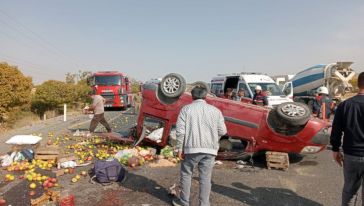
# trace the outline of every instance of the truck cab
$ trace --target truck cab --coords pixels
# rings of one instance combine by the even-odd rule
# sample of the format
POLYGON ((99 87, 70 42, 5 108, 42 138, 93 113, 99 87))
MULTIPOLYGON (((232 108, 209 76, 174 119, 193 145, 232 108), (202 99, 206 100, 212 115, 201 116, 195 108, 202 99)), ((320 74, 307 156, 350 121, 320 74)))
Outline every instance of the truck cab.
POLYGON ((221 74, 211 80, 211 92, 215 94, 216 96, 221 97, 226 92, 228 88, 232 88, 235 93, 241 89, 245 90, 245 98, 251 101, 255 93, 255 86, 260 85, 265 93, 266 92, 268 100, 268 106, 273 107, 282 103, 287 102, 292 102, 292 100, 286 96, 272 78, 267 75, 258 73, 246 72, 241 73, 227 74, 221 74))
POLYGON ((105 98, 106 102, 105 103, 105 107, 110 108, 120 108, 124 109, 132 104, 133 99, 131 93, 131 82, 129 78, 124 74, 120 72, 116 71, 98 71, 100 72, 93 73, 91 77, 88 78, 88 83, 96 94, 100 95, 105 98))

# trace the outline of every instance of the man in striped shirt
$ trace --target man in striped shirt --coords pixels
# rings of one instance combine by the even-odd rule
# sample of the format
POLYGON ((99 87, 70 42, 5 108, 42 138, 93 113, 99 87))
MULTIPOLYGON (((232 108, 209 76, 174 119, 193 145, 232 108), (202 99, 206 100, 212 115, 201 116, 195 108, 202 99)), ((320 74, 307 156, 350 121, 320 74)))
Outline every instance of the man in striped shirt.
POLYGON ((173 205, 178 206, 182 205, 187 206, 189 205, 191 182, 192 175, 194 168, 198 164, 200 189, 199 196, 199 206, 210 206, 209 198, 211 187, 211 176, 214 163, 219 147, 219 138, 227 133, 226 127, 224 122, 224 118, 220 110, 213 106, 206 103, 205 99, 207 94, 207 89, 200 87, 195 87, 191 92, 194 101, 190 104, 183 107, 180 112, 176 125, 178 157, 182 159, 180 175, 181 177, 181 189, 180 198, 173 200, 173 205))

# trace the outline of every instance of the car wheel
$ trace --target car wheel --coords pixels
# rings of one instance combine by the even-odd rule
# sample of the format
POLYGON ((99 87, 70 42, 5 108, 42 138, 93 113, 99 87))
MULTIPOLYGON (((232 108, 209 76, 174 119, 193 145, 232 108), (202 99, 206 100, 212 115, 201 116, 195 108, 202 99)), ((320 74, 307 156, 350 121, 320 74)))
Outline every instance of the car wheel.
POLYGON ((277 113, 278 120, 282 120, 285 124, 293 126, 301 126, 306 124, 310 117, 311 113, 307 105, 303 104, 304 103, 292 102, 287 102, 281 104, 277 106, 276 111, 276 115, 277 113))
POLYGON ((202 81, 197 81, 191 84, 192 86, 192 88, 198 87, 205 88, 206 89, 208 93, 210 93, 210 89, 207 83, 206 83, 202 81))
POLYGON ((181 75, 174 73, 170 73, 163 77, 162 81, 160 83, 160 89, 164 96, 171 98, 175 98, 180 96, 185 90, 186 88, 186 84, 185 80, 181 75))

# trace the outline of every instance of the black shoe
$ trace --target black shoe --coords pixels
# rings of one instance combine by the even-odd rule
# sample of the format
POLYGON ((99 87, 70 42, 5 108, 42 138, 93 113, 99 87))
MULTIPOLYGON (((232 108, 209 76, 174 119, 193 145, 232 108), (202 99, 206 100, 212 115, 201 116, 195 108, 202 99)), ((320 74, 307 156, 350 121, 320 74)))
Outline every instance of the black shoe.
POLYGON ((184 206, 184 205, 180 199, 176 197, 176 199, 175 197, 172 201, 172 205, 175 206, 184 206))

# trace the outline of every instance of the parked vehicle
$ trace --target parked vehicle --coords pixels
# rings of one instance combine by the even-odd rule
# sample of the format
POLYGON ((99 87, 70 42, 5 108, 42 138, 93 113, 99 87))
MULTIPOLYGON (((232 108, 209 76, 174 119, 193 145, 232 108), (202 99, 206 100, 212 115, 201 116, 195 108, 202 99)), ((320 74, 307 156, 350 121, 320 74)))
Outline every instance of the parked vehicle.
MULTIPOLYGON (((291 102, 282 103, 273 109, 216 97, 214 94, 210 93, 206 99, 209 104, 213 105, 221 110, 224 116, 228 131, 227 135, 221 138, 218 158, 223 159, 232 159, 244 157, 263 151, 274 151, 307 154, 308 153, 316 153, 324 149, 328 142, 329 132, 328 134, 329 126, 326 122, 312 117, 307 105, 301 103, 291 102)), ((207 84, 201 82, 197 82, 190 85, 186 85, 184 78, 177 74, 167 74, 159 83, 143 84, 143 99, 134 136, 136 137, 134 146, 142 143, 152 145, 158 148, 163 148, 169 144, 174 145, 176 140, 175 128, 178 115, 181 108, 186 105, 192 102, 190 91, 196 86, 200 86, 208 88, 207 84)), ((239 78, 235 80, 238 82, 239 78)))
POLYGON ((326 64, 322 64, 311 67, 300 72, 295 75, 291 80, 284 85, 283 92, 288 96, 293 97, 294 101, 301 102, 305 103, 312 107, 313 101, 315 97, 315 93, 318 88, 322 86, 327 87, 329 91, 329 95, 334 101, 339 102, 345 93, 351 91, 352 87, 349 81, 355 76, 355 73, 351 66, 353 62, 338 62, 336 63, 326 64))
POLYGON ((106 101, 105 103, 105 107, 114 108, 125 108, 131 106, 133 99, 131 93, 131 83, 126 75, 122 73, 115 71, 101 71, 93 74, 88 80, 89 84, 95 92, 95 94, 98 94, 104 97, 106 101))
POLYGON ((262 87, 263 91, 267 93, 268 105, 270 107, 276 106, 282 103, 287 102, 291 102, 292 100, 285 96, 282 91, 274 81, 271 77, 263 74, 257 73, 242 72, 242 73, 225 74, 219 75, 211 80, 211 92, 218 96, 220 96, 224 94, 228 88, 232 88, 235 93, 240 89, 245 89, 245 97, 251 100, 253 97, 255 92, 255 88, 258 84, 262 87))

